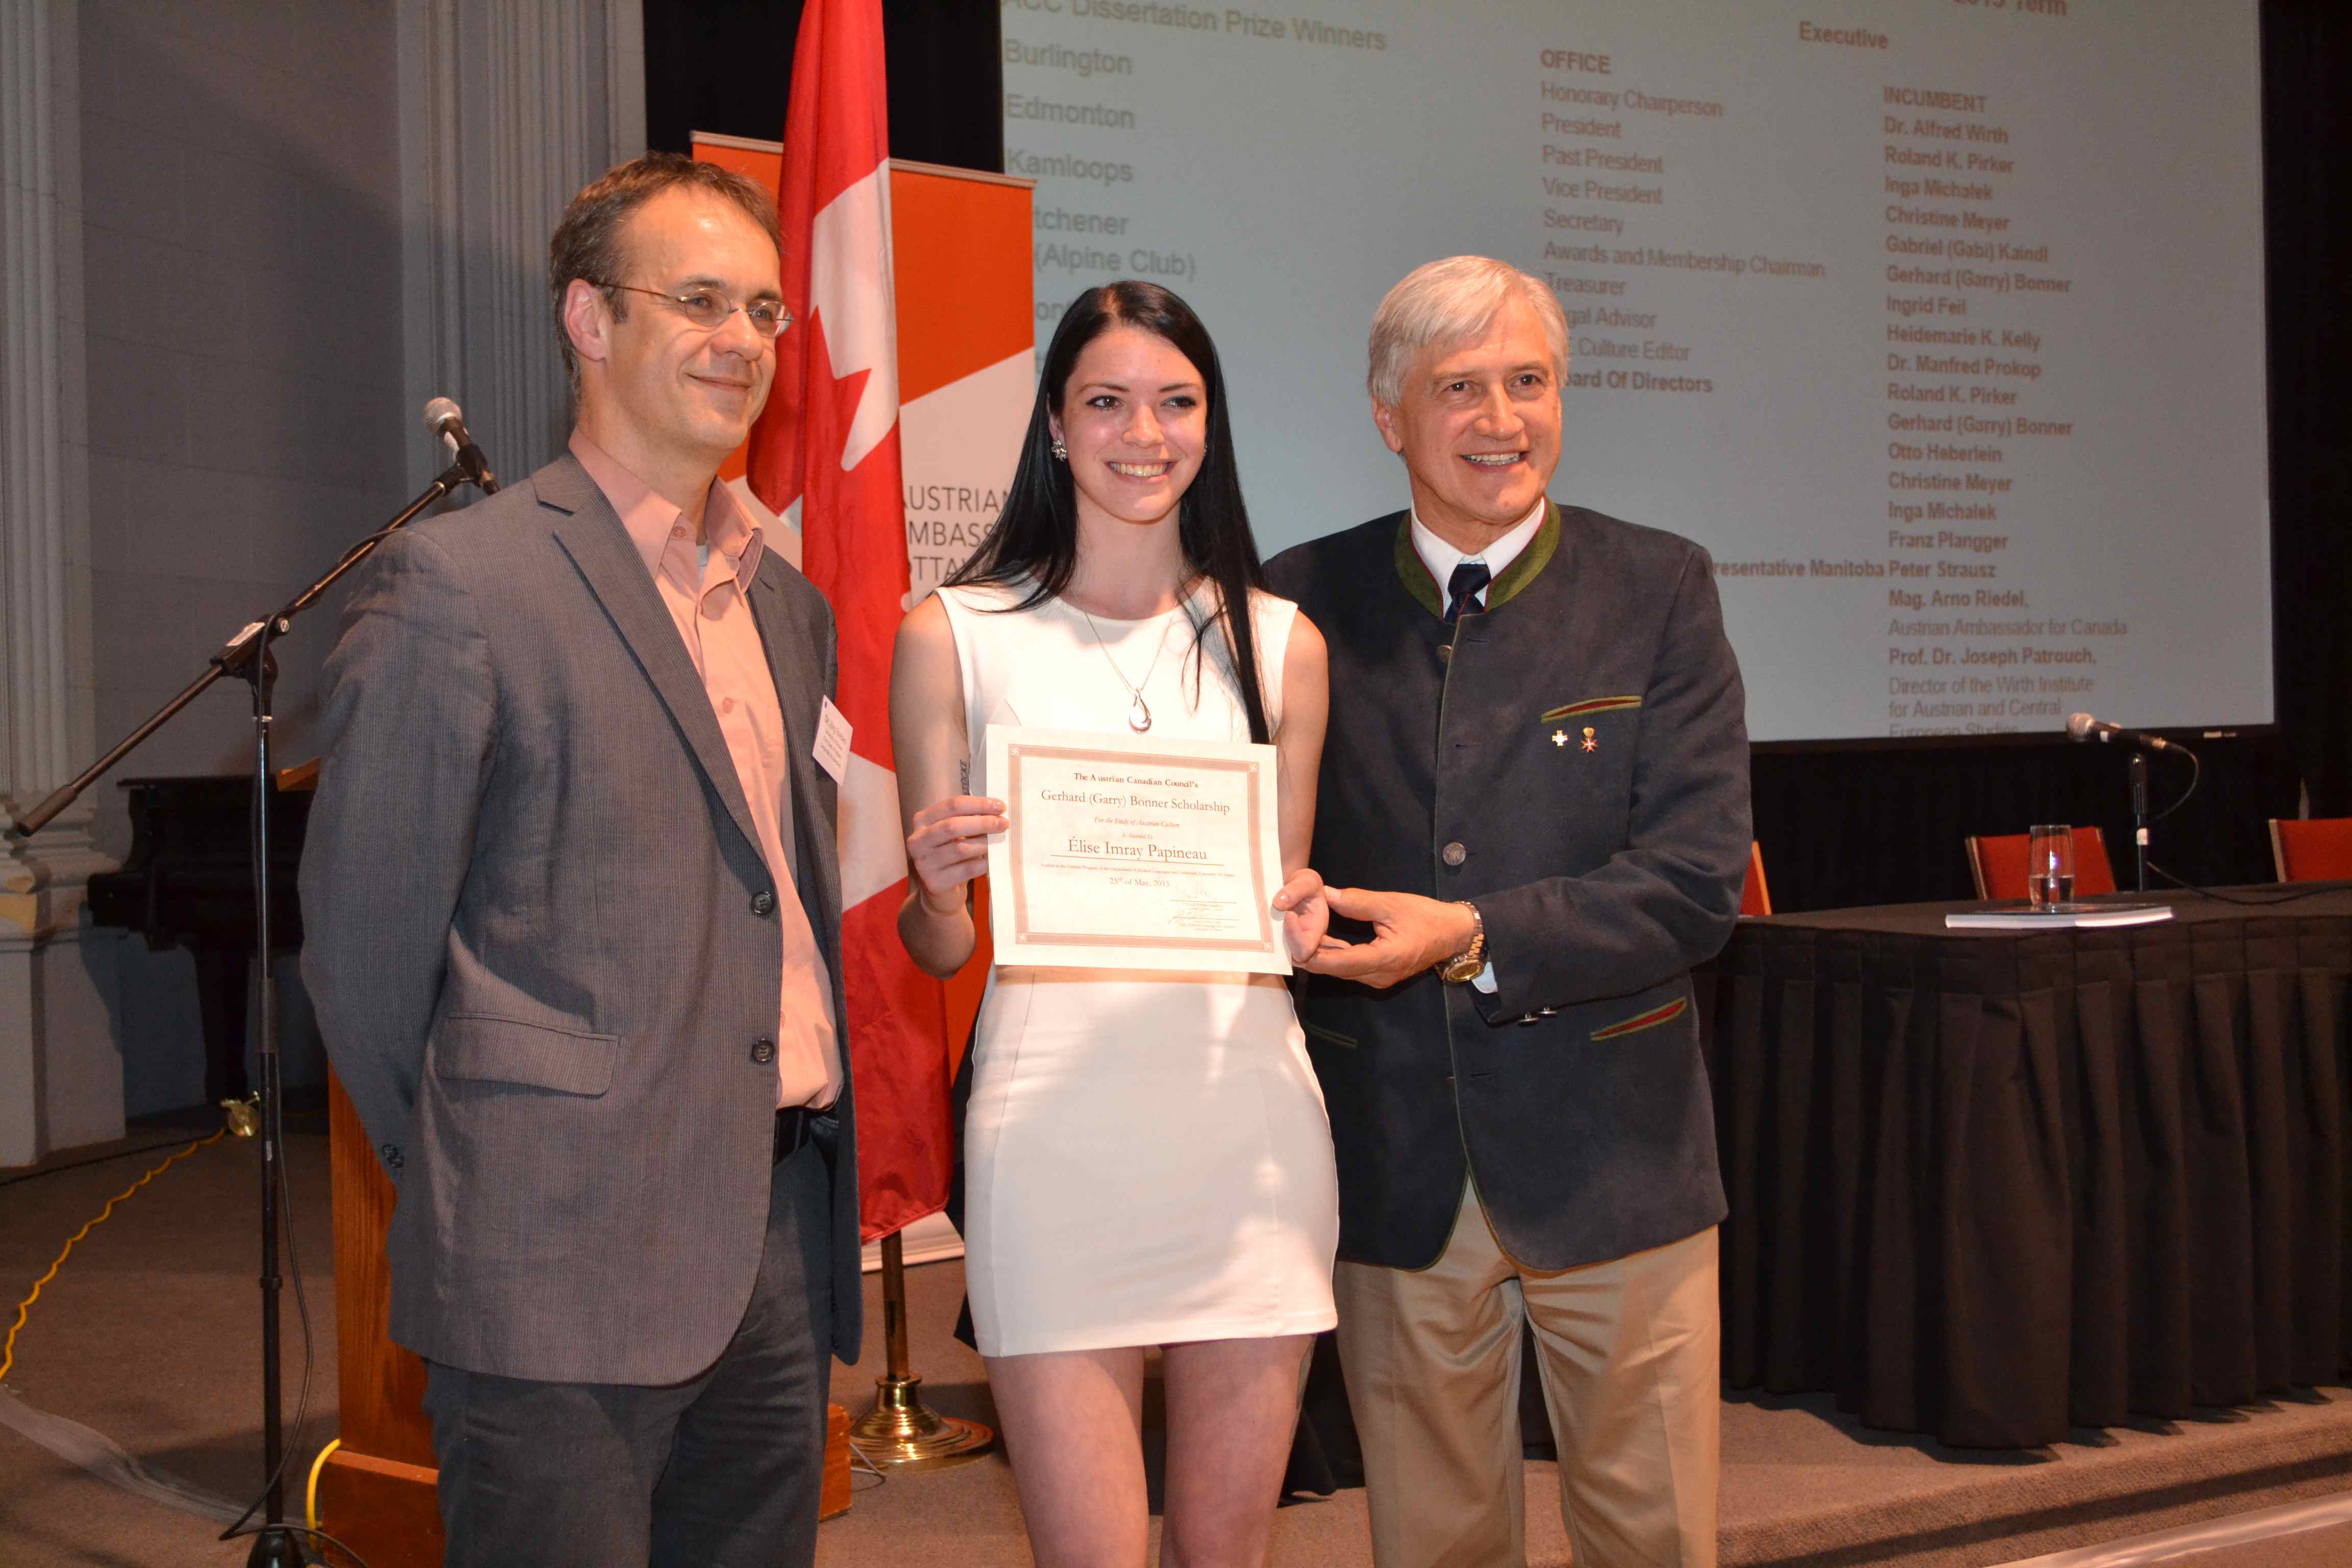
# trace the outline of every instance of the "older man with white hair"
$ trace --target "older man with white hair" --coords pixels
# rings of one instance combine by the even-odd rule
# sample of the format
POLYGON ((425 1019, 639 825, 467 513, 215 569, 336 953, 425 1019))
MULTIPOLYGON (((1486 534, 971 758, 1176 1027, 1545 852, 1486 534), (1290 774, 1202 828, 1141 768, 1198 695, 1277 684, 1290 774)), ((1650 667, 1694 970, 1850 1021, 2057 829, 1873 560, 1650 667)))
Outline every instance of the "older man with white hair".
POLYGON ((1381 1568, 1519 1568, 1526 1559, 1517 1405, 1523 1323, 1530 1323, 1559 1461, 1562 1503, 1579 1568, 1715 1563, 1719 1349, 1716 1226, 1726 1213, 1689 971, 1721 947, 1736 920, 1750 833, 1743 684, 1724 632, 1709 555, 1688 540, 1548 499, 1561 447, 1568 325, 1544 285, 1501 261, 1460 256, 1421 267, 1390 291, 1372 325, 1369 382, 1375 424, 1406 467, 1411 509, 1286 552, 1268 576, 1321 627, 1329 646, 1331 700, 1312 860, 1328 884, 1336 936, 1302 983, 1297 1006, 1328 1105, 1340 1178, 1339 1349, 1366 1462, 1375 1559, 1381 1568))

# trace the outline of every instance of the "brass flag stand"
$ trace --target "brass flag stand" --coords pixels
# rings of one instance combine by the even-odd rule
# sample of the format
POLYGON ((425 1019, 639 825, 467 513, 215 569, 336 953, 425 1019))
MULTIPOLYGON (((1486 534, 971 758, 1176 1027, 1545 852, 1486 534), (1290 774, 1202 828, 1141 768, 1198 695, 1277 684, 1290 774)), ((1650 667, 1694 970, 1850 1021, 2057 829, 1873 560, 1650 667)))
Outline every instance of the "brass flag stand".
POLYGON ((910 1373, 902 1236, 895 1231, 880 1239, 887 1350, 886 1375, 877 1379, 875 1403, 849 1426, 849 1442, 867 1462, 880 1469, 908 1473, 949 1468, 983 1456, 994 1444, 994 1433, 982 1424, 932 1413, 920 1399, 920 1378, 910 1373))

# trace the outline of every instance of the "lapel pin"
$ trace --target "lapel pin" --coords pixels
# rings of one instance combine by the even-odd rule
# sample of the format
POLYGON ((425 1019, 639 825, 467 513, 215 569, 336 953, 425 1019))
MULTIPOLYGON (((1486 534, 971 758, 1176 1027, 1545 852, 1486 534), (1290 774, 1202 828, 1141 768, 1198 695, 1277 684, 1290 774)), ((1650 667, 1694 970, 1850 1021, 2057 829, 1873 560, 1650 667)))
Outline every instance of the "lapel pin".
POLYGON ((1582 749, 1587 752, 1597 752, 1597 741, 1595 728, 1588 726, 1583 729, 1582 749))

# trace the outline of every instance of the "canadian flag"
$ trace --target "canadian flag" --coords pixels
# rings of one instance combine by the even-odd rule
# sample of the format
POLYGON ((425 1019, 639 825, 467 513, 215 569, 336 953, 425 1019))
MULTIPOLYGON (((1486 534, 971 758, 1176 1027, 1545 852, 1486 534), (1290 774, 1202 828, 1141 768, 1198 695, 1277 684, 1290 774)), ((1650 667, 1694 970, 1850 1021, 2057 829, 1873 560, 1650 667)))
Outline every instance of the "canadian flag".
POLYGON ((833 605, 839 639, 837 705, 853 728, 852 756, 840 791, 839 839, 844 912, 845 1037, 855 1079, 863 1237, 870 1242, 944 1207, 951 1168, 944 990, 908 958, 895 927, 908 877, 887 720, 892 645, 910 586, 901 478, 883 36, 879 0, 807 0, 798 28, 779 192, 784 292, 793 321, 779 342, 775 386, 750 441, 749 481, 759 500, 802 531, 803 572, 833 605))

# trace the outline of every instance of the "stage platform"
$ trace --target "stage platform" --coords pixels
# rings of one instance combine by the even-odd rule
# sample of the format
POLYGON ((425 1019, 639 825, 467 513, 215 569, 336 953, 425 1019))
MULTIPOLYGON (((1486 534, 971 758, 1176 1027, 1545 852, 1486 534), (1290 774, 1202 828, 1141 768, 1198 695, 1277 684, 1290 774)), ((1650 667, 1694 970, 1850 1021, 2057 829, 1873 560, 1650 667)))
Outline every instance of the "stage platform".
MULTIPOLYGON (((1898 1563, 1909 1568, 1963 1568, 2000 1563, 2352 1489, 2352 1392, 2328 1390, 2172 1428, 2074 1434, 2078 1440, 2025 1452, 1969 1452, 1854 1426, 1822 1399, 1728 1398, 1724 1411, 1723 1560, 1727 1565, 1898 1563)), ((33 1310, 6 1385, 26 1403, 105 1432, 141 1458, 241 1501, 258 1481, 254 1144, 221 1142, 174 1167, 91 1233, 33 1310)), ((241 1564, 245 1550, 211 1542, 219 1527, 108 1488, 0 1426, 0 1560, 16 1568, 241 1564)), ((986 1568, 1028 1562, 1011 1472, 999 1455, 955 1470, 877 1482, 862 1474, 851 1511, 822 1527, 819 1562, 831 1567, 986 1568)), ((10 1309, 71 1233, 162 1153, 66 1171, 0 1190, 0 1308, 10 1309)), ((334 1431, 335 1375, 325 1138, 302 1132, 289 1140, 297 1233, 317 1342, 311 1421, 300 1464, 334 1431)), ((979 1359, 950 1336, 961 1284, 961 1262, 940 1261, 908 1271, 915 1366, 935 1409, 994 1422, 979 1359)), ((1329 1499, 1300 1499, 1279 1512, 1270 1563, 1283 1568, 1369 1563, 1362 1492, 1346 1489, 1329 1499)), ((1530 1563, 1568 1563, 1550 1465, 1528 1464, 1530 1563)), ((869 1365, 835 1369, 833 1396, 856 1413, 879 1366, 879 1276, 869 1276, 869 1365)), ((2352 1562, 2352 1533, 2336 1529, 2269 1543, 2278 1562, 2352 1562)), ((289 1401, 299 1373, 299 1334, 289 1296, 289 1401)), ((2189 1561, 2205 1568, 2256 1562, 2244 1549, 2189 1561)))

